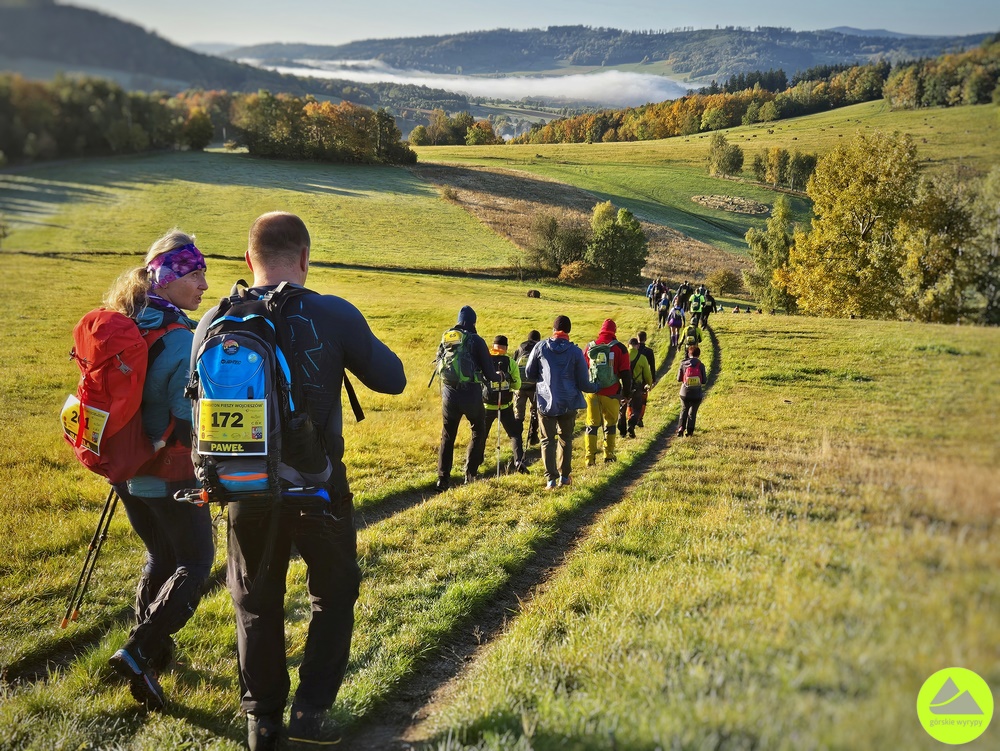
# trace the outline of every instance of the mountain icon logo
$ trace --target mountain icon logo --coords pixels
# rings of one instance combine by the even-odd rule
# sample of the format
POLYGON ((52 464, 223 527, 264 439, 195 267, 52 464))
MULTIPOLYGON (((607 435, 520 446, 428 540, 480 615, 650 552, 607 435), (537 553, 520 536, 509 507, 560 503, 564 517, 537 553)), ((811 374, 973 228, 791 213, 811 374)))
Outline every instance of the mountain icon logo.
POLYGON ((959 689, 952 678, 948 677, 944 685, 930 703, 930 712, 936 715, 950 716, 955 715, 984 715, 983 711, 968 691, 959 689))
POLYGON ((987 731, 991 723, 995 707, 992 691, 982 676, 971 670, 959 667, 940 669, 924 681, 917 695, 916 708, 918 718, 925 731, 934 739, 947 745, 961 745, 973 741, 987 731))

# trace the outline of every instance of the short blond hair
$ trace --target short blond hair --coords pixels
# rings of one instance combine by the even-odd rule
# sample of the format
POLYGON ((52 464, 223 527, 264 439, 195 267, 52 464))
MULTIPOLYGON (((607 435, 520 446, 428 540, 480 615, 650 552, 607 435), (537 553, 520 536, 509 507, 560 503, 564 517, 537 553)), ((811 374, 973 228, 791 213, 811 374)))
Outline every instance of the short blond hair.
POLYGON ((302 219, 294 214, 286 212, 271 212, 262 215, 256 219, 249 231, 248 252, 251 262, 265 267, 285 265, 296 260, 303 247, 308 248, 311 244, 309 233, 302 219))
POLYGON ((120 312, 131 318, 136 318, 140 312, 148 303, 148 297, 152 284, 147 269, 150 263, 158 256, 189 244, 194 244, 195 236, 187 234, 175 227, 170 230, 152 243, 146 254, 143 265, 124 272, 117 278, 105 295, 103 303, 106 308, 120 312))

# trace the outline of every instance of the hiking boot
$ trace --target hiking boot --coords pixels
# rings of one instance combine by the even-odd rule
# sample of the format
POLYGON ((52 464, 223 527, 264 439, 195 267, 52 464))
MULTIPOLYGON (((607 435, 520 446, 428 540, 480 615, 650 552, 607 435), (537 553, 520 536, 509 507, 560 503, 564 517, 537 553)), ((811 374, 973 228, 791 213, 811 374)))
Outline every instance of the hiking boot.
POLYGON ((553 491, 557 489, 557 484, 555 480, 548 480, 545 489, 547 491, 553 491))
POLYGON ((681 438, 684 434, 684 430, 683 428, 679 428, 676 432, 676 436, 681 438))
POLYGON ((630 438, 636 438, 635 428, 629 428, 627 435, 630 438))
POLYGON ((443 492, 449 489, 449 481, 447 478, 439 477, 435 483, 434 487, 436 492, 443 492))
POLYGON ((611 456, 609 457, 605 457, 604 459, 604 463, 606 464, 615 463, 617 462, 617 458, 615 456, 611 456))
POLYGON ((276 751, 282 731, 282 718, 280 714, 261 714, 247 713, 247 741, 250 751, 276 751))
POLYGON ((640 428, 644 428, 643 420, 641 419, 639 419, 636 424, 636 427, 640 428))
POLYGON ((148 709, 155 710, 162 709, 166 704, 165 696, 155 673, 148 664, 148 660, 136 646, 119 649, 107 662, 115 672, 129 680, 130 691, 134 699, 148 709))
POLYGON ((341 741, 341 734, 336 722, 324 710, 310 710, 293 705, 286 735, 290 749, 311 749, 332 747, 338 745, 341 741))
POLYGON ((465 484, 470 484, 474 482, 478 479, 478 475, 475 473, 465 473, 465 484))
POLYGON ((528 474, 530 473, 529 469, 523 461, 516 465, 517 472, 523 474, 528 474))
POLYGON ((560 484, 563 486, 570 486, 572 483, 570 476, 562 476, 560 479, 560 484))

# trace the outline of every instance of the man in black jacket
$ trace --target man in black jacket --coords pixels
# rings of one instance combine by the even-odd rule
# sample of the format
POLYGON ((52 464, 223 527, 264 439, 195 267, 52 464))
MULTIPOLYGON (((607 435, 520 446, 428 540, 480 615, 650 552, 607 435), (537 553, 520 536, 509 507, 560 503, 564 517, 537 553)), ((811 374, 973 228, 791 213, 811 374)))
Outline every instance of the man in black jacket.
MULTIPOLYGON (((645 356, 649 364, 651 373, 653 378, 653 386, 656 382, 656 367, 654 350, 646 345, 647 335, 647 331, 638 331, 637 336, 639 344, 638 348, 640 355, 645 356)), ((641 395, 642 401, 639 411, 638 421, 636 426, 641 428, 644 427, 643 420, 648 399, 648 390, 643 390, 641 395)))
MULTIPOLYGON (((294 374, 302 380, 308 398, 307 411, 319 431, 333 472, 323 489, 330 498, 314 495, 309 505, 283 507, 276 518, 270 501, 239 500, 228 503, 228 582, 237 620, 237 644, 242 709, 247 713, 248 743, 251 751, 273 750, 284 733, 283 714, 291 684, 286 665, 284 600, 287 569, 293 544, 308 568, 307 587, 313 607, 286 736, 294 748, 314 748, 338 742, 340 734, 328 715, 346 671, 354 622, 353 608, 359 592, 360 572, 357 562, 352 498, 343 461, 341 388, 347 369, 369 388, 379 393, 400 394, 407 382, 400 359, 374 335, 361 312, 351 303, 334 295, 302 294, 290 299, 281 311, 291 334, 294 374), (266 551, 273 544, 270 558, 265 561, 266 551)), ((309 268, 310 236, 302 220, 291 213, 277 212, 261 215, 252 226, 245 258, 254 279, 249 295, 259 297, 286 283, 304 286, 309 268)), ((194 335, 191 371, 195 372, 199 348, 215 319, 217 307, 205 314, 194 335)))
POLYGON ((437 491, 443 491, 449 488, 455 442, 459 426, 463 417, 470 422, 472 434, 467 451, 464 473, 466 483, 473 482, 484 459, 487 434, 485 428, 485 409, 482 398, 482 379, 498 383, 502 378, 493 365, 488 346, 476 330, 477 314, 469 305, 460 309, 456 325, 447 331, 438 351, 437 363, 441 382, 443 425, 439 449, 437 491))
POLYGON ((536 329, 529 332, 528 339, 520 344, 514 355, 515 362, 519 365, 521 381, 521 386, 516 397, 514 407, 514 416, 519 423, 523 434, 526 406, 529 411, 529 424, 527 440, 529 445, 533 446, 539 444, 538 429, 539 425, 538 420, 536 384, 528 379, 525 369, 528 357, 540 339, 540 334, 536 329))

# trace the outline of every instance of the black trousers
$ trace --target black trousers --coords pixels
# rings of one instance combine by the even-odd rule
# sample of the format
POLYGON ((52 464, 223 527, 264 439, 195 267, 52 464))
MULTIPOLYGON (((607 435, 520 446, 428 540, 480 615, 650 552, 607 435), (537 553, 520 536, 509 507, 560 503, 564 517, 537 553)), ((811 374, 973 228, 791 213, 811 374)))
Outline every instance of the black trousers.
POLYGON ((509 404, 501 409, 485 409, 485 432, 488 436, 499 412, 499 421, 510 440, 515 464, 520 464, 524 458, 524 453, 521 429, 521 423, 515 418, 513 405, 509 404))
POLYGON ((520 389, 517 394, 514 401, 514 414, 521 427, 522 434, 525 418, 525 410, 528 410, 529 423, 527 440, 530 442, 538 440, 539 426, 537 404, 537 390, 533 387, 529 389, 520 389))
MULTIPOLYGON (((210 507, 177 502, 172 497, 146 498, 129 494, 126 483, 115 485, 131 525, 145 545, 147 552, 146 562, 136 590, 135 613, 136 624, 129 639, 145 656, 154 656, 167 642, 167 638, 179 630, 192 616, 202 596, 205 583, 209 577, 214 557, 214 542, 210 507)), ((168 483, 168 490, 172 491, 194 486, 194 478, 186 482, 168 483)))
POLYGON ((284 594, 286 576, 292 543, 306 564, 311 613, 303 658, 299 670, 300 683, 293 702, 305 708, 324 711, 332 706, 346 671, 354 621, 353 608, 359 593, 360 571, 356 561, 356 534, 353 523, 352 496, 328 502, 318 501, 308 506, 284 506, 275 513, 269 501, 245 501, 229 503, 228 550, 228 583, 236 614, 242 710, 259 714, 283 712, 290 687, 286 663, 284 594), (273 514, 278 513, 278 528, 274 548, 265 573, 261 574, 262 559, 273 514))
POLYGON ((681 396, 682 408, 678 432, 686 432, 688 436, 694 432, 697 413, 703 398, 703 394, 699 393, 695 395, 690 394, 685 396, 681 396))
POLYGON ((472 433, 466 456, 464 471, 466 475, 475 475, 483 461, 487 434, 485 427, 485 409, 482 399, 482 391, 478 385, 471 385, 463 389, 448 387, 442 388, 442 402, 443 424, 439 448, 438 467, 438 477, 448 480, 453 464, 454 447, 459 427, 464 417, 469 421, 472 433))

